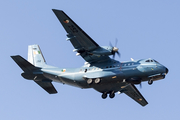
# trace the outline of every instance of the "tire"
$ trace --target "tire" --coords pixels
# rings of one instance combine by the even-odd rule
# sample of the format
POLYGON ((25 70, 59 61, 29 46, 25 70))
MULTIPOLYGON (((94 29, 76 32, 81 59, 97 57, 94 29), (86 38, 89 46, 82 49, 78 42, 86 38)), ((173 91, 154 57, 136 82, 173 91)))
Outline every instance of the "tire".
POLYGON ((115 97, 115 93, 110 93, 109 96, 110 98, 114 98, 115 97))
POLYGON ((150 85, 152 85, 153 81, 154 80, 149 80, 148 83, 150 85))
POLYGON ((107 94, 105 93, 103 93, 102 96, 103 99, 106 99, 107 98, 107 94))

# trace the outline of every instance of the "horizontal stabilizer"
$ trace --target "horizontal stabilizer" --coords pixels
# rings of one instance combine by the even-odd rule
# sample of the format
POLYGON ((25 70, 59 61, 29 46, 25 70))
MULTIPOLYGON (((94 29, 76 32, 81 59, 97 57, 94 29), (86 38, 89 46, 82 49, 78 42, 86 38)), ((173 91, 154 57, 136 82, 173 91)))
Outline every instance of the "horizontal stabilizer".
POLYGON ((54 87, 52 83, 48 81, 35 81, 37 84, 50 94, 54 94, 58 92, 57 91, 54 87))
POLYGON ((17 56, 11 56, 11 57, 18 65, 24 72, 32 72, 34 70, 39 69, 33 65, 26 60, 22 57, 19 55, 15 55, 17 56))
POLYGON ((126 90, 124 91, 123 92, 137 102, 143 106, 147 105, 148 103, 138 90, 133 84, 131 84, 127 85, 124 89, 126 90))

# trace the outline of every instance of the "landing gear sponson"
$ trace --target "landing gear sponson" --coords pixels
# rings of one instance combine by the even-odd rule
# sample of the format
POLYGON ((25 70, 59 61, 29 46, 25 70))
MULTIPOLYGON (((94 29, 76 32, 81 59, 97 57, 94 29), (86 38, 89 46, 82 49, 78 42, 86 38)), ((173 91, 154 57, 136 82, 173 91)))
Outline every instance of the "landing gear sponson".
POLYGON ((88 86, 89 85, 93 83, 94 81, 95 84, 99 84, 101 82, 101 78, 97 78, 93 79, 92 78, 88 78, 87 81, 88 86))

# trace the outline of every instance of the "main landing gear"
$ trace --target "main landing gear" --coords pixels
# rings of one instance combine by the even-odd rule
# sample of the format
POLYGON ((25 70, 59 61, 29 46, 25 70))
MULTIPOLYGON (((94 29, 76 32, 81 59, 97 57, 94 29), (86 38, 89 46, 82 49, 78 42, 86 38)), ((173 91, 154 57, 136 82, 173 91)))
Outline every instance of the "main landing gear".
MULTIPOLYGON (((115 96, 114 90, 113 92, 110 92, 109 95, 110 98, 114 98, 115 96)), ((102 96, 103 99, 106 99, 107 98, 107 94, 109 93, 103 93, 102 96)))

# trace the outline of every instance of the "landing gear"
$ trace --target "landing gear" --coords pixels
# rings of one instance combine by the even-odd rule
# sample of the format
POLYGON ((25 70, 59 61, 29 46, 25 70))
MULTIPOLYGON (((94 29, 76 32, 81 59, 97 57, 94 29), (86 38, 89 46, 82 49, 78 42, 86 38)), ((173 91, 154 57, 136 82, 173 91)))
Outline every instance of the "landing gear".
POLYGON ((103 93, 102 96, 103 99, 106 99, 107 97, 107 93, 103 93))
POLYGON ((115 97, 115 93, 113 92, 112 91, 109 95, 110 98, 114 98, 115 97))
MULTIPOLYGON (((109 97, 112 98, 116 97, 115 96, 114 90, 113 92, 109 93, 109 97)), ((102 96, 103 99, 106 99, 107 97, 107 93, 103 93, 102 96)))
POLYGON ((153 81, 151 78, 148 82, 149 86, 150 85, 154 82, 153 81))
POLYGON ((94 82, 97 84, 100 83, 101 79, 100 78, 96 78, 94 82))
POLYGON ((87 82, 89 85, 92 84, 93 81, 90 77, 87 81, 87 82))

